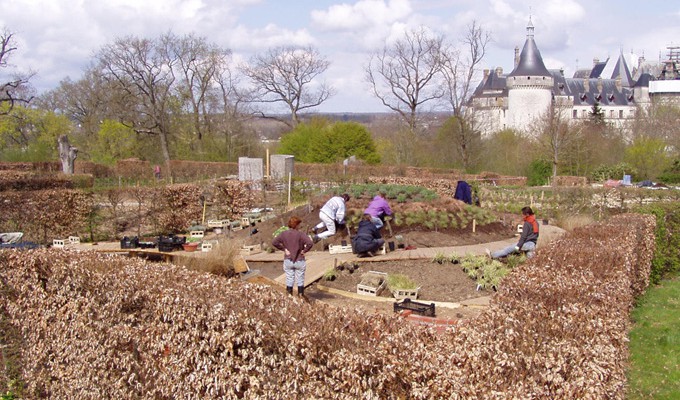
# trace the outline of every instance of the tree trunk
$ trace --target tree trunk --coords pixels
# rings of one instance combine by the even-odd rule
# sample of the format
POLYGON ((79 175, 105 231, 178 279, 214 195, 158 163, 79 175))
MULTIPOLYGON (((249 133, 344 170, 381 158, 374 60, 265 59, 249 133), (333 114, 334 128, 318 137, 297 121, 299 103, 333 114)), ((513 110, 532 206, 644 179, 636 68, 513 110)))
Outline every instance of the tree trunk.
POLYGON ((62 166, 62 173, 70 175, 74 173, 74 163, 77 156, 78 149, 70 145, 67 135, 61 135, 58 140, 58 147, 59 155, 62 166))

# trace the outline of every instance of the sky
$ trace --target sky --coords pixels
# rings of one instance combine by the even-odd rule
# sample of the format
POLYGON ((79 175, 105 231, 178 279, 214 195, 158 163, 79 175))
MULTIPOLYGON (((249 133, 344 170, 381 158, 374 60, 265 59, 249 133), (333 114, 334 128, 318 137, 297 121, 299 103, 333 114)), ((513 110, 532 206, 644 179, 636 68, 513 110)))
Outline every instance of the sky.
MULTIPOLYGON (((31 82, 39 93, 55 88, 64 78, 79 79, 99 49, 121 37, 155 38, 170 31, 179 35, 193 33, 232 51, 235 63, 246 61, 253 55, 277 46, 313 46, 331 63, 323 78, 337 93, 314 111, 323 112, 356 113, 389 111, 373 96, 364 78, 364 68, 370 55, 401 36, 405 30, 423 26, 456 44, 463 37, 467 25, 475 21, 491 34, 492 40, 480 68, 502 67, 505 73, 512 71, 515 46, 523 47, 526 36, 526 27, 530 17, 535 29, 535 40, 548 69, 564 68, 566 76, 572 76, 575 70, 590 67, 595 59, 616 58, 622 52, 655 61, 665 57, 668 45, 680 45, 680 4, 666 1, 598 0, 545 0, 537 1, 499 0, 125 0, 0 0, 0 28, 14 33, 18 47, 10 60, 16 70, 37 72, 31 82)), ((4 79, 10 69, 0 70, 0 80, 4 79)))

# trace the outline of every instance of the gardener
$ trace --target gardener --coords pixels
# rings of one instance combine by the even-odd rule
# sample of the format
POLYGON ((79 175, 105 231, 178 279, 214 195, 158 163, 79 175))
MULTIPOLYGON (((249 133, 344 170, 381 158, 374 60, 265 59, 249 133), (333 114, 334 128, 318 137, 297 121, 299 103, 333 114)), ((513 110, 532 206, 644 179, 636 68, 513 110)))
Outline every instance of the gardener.
POLYGON ((504 257, 515 252, 523 251, 527 253, 527 258, 533 258, 539 234, 539 226, 533 211, 530 207, 526 206, 521 210, 524 222, 521 235, 518 243, 498 251, 491 252, 486 248, 487 255, 494 259, 504 257))
POLYGON ((384 191, 380 191, 372 200, 364 211, 364 214, 369 214, 373 218, 371 219, 377 229, 381 229, 384 225, 384 220, 386 216, 392 215, 392 211, 386 199, 386 194, 384 191))
POLYGON ((313 245, 312 240, 305 234, 297 229, 301 223, 301 219, 296 216, 292 216, 288 222, 288 229, 282 232, 272 240, 272 246, 278 249, 284 251, 283 269, 285 274, 286 289, 288 294, 292 295, 294 285, 297 281, 298 291, 298 296, 305 298, 304 293, 304 282, 306 266, 305 253, 311 249, 313 245))
POLYGON ((382 238, 380 232, 373 223, 371 214, 365 213, 358 226, 356 235, 352 239, 353 252, 357 254, 360 257, 374 256, 377 251, 386 242, 382 238))
POLYGON ((336 233, 336 224, 341 227, 345 225, 346 203, 350 200, 350 196, 346 193, 341 195, 333 197, 326 202, 319 212, 320 223, 316 225, 313 229, 314 234, 313 239, 314 243, 332 236, 336 233), (319 234, 318 232, 325 227, 327 229, 319 234))

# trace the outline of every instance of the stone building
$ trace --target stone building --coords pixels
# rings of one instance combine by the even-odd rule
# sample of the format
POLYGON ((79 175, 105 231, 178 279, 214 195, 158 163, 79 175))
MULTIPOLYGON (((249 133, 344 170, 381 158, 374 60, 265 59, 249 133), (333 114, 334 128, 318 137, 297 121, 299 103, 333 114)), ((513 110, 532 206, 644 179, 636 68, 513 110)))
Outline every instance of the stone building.
POLYGON ((656 102, 671 102, 680 106, 680 53, 677 47, 669 47, 668 59, 660 65, 648 64, 640 57, 632 70, 622 51, 617 59, 611 58, 601 62, 595 58, 591 68, 576 71, 572 78, 564 77, 564 70, 550 70, 546 68, 534 38, 534 27, 530 20, 527 27, 527 35, 522 51, 515 49, 514 69, 508 74, 504 74, 502 68, 484 71, 483 78, 471 98, 471 108, 474 112, 477 124, 485 135, 508 128, 529 133, 532 123, 538 118, 547 114, 551 107, 559 110, 564 118, 571 121, 584 121, 590 118, 595 105, 600 109, 605 122, 617 128, 625 129, 636 115, 656 102))

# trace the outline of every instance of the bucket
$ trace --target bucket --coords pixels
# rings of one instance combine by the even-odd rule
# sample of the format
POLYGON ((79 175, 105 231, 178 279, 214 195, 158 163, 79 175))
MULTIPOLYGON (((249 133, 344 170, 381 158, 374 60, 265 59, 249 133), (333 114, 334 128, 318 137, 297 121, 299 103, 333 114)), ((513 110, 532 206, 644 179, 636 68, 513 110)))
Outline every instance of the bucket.
POLYGON ((395 249, 395 242, 393 241, 389 241, 391 242, 388 242, 389 251, 394 251, 395 249))

